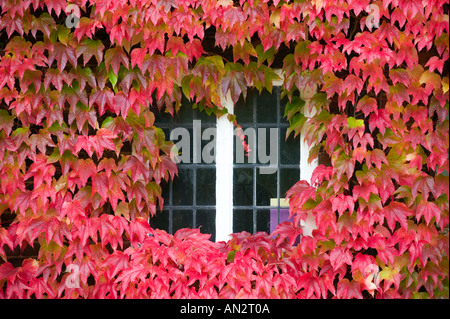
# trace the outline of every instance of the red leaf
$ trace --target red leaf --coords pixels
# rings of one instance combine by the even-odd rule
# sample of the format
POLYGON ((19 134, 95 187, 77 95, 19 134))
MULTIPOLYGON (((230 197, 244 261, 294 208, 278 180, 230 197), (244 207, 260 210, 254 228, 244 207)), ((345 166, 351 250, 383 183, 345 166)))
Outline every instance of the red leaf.
POLYGON ((348 95, 354 91, 356 89, 357 94, 360 94, 363 88, 364 83, 363 82, 361 78, 356 76, 352 74, 351 74, 347 76, 344 81, 343 88, 345 90, 347 90, 347 95, 348 95))
POLYGON ((384 215, 387 223, 392 232, 395 228, 395 223, 398 221, 402 227, 406 228, 408 227, 407 222, 407 217, 413 215, 413 211, 409 208, 403 203, 399 202, 391 202, 388 206, 384 207, 384 215))
POLYGON ((426 64, 425 67, 429 67, 429 71, 432 72, 436 69, 442 74, 443 69, 445 61, 446 60, 440 59, 438 58, 440 57, 434 56, 430 58, 426 64))
POLYGON ((348 279, 343 279, 338 283, 337 290, 337 296, 338 298, 347 299, 352 299, 354 298, 359 299, 363 299, 363 297, 361 293, 361 286, 359 282, 353 281, 350 282, 348 279))
POLYGON ((441 214, 441 212, 437 205, 434 203, 423 200, 418 204, 416 212, 416 220, 420 220, 421 216, 424 216, 427 224, 428 225, 433 217, 435 217, 436 221, 436 223, 439 223, 441 214))
POLYGON ((148 165, 144 165, 136 156, 132 155, 127 158, 127 159, 123 167, 123 171, 126 172, 130 171, 132 180, 135 183, 141 177, 148 181, 150 172, 148 165))
POLYGON ((81 55, 83 55, 83 59, 84 65, 83 63, 84 67, 90 59, 91 59, 94 55, 98 64, 102 63, 103 57, 103 53, 104 47, 103 43, 99 40, 94 40, 87 38, 89 39, 84 39, 78 47, 77 45, 76 51, 75 49, 77 58, 81 55))
POLYGON ((106 201, 108 197, 107 195, 109 183, 108 178, 104 172, 99 172, 101 173, 95 174, 92 177, 92 194, 97 193, 101 196, 102 199, 106 201))
POLYGON ((105 148, 114 151, 116 151, 116 147, 113 140, 117 137, 117 134, 112 133, 112 132, 107 129, 102 128, 97 131, 97 132, 95 136, 91 136, 89 137, 91 141, 91 145, 94 149, 100 158, 101 157, 103 156, 103 151, 105 148))
POLYGON ((108 109, 112 111, 115 111, 115 104, 114 93, 108 88, 106 88, 102 90, 94 91, 91 95, 89 101, 89 107, 92 107, 96 103, 99 108, 98 112, 101 117, 105 112, 107 108, 108 109))
POLYGON ((114 159, 112 158, 104 158, 99 162, 98 166, 98 170, 99 172, 103 170, 104 168, 107 177, 110 178, 111 172, 111 171, 116 172, 116 164, 114 159))
POLYGON ((322 183, 323 179, 327 180, 329 181, 333 175, 333 167, 320 164, 314 170, 311 176, 311 182, 314 186, 315 183, 320 184, 322 183))
POLYGON ((287 191, 286 196, 288 198, 290 198, 290 206, 302 207, 309 198, 311 198, 315 200, 317 192, 316 188, 310 186, 308 182, 306 181, 299 181, 287 191))
POLYGON ((381 169, 381 164, 384 163, 387 165, 389 164, 385 155, 383 151, 379 149, 375 149, 371 151, 367 151, 366 160, 367 165, 370 166, 373 164, 379 169, 381 169))
POLYGON ((360 99, 356 107, 357 110, 363 112, 365 117, 367 117, 370 113, 375 112, 376 112, 378 108, 377 101, 373 98, 372 98, 367 95, 364 96, 364 97, 360 99))
POLYGON ((411 188, 411 193, 414 198, 417 197, 419 190, 421 193, 423 198, 426 200, 428 199, 430 192, 434 192, 434 179, 430 176, 424 173, 425 174, 420 175, 415 179, 411 188))
POLYGON ((284 222, 280 224, 279 224, 276 229, 270 236, 274 236, 278 235, 276 241, 277 245, 280 245, 284 240, 288 238, 289 239, 289 243, 290 245, 294 245, 295 241, 296 241, 298 236, 302 234, 302 228, 298 226, 291 222, 284 222))
POLYGON ((390 128, 392 127, 391 120, 390 120, 388 112, 384 109, 378 109, 380 110, 376 110, 376 112, 371 114, 369 118, 369 128, 372 133, 375 128, 378 128, 381 134, 384 135, 386 128, 390 128))
POLYGON ((112 67, 113 71, 117 76, 118 74, 121 63, 127 70, 129 65, 129 60, 122 47, 120 46, 116 46, 116 47, 108 49, 105 53, 105 63, 106 69, 109 73, 110 67, 112 67))
POLYGON ((351 265, 352 263, 352 255, 350 251, 349 250, 343 251, 345 250, 340 247, 335 247, 331 252, 329 258, 330 256, 330 263, 334 270, 338 270, 341 266, 346 265, 344 264, 351 265))
POLYGON ((85 186, 89 178, 94 176, 97 172, 97 168, 93 161, 90 159, 82 160, 84 159, 80 159, 75 162, 75 170, 76 170, 81 181, 81 187, 85 186))
POLYGON ((137 218, 131 221, 130 222, 130 240, 133 247, 137 247, 138 243, 143 243, 145 239, 151 233, 151 229, 149 224, 148 221, 143 218, 139 217, 137 217, 137 218))
POLYGON ((378 267, 375 257, 368 255, 360 253, 358 253, 355 257, 352 264, 351 265, 351 270, 353 275, 355 275, 356 270, 359 270, 362 275, 367 275, 369 270, 373 267, 370 265, 375 265, 378 267))
POLYGON ((317 277, 312 275, 312 273, 306 273, 299 278, 299 288, 305 288, 304 293, 307 294, 303 297, 307 299, 308 299, 314 296, 314 294, 316 298, 320 298, 322 291, 317 277))
POLYGON ((70 62, 75 69, 77 66, 77 57, 74 49, 59 42, 58 42, 53 45, 53 49, 49 55, 48 64, 50 68, 52 64, 55 59, 57 62, 58 70, 63 71, 67 63, 67 61, 71 61, 70 62))
POLYGON ((203 48, 201 41, 198 39, 194 39, 185 44, 186 48, 186 52, 190 61, 191 61, 195 58, 197 60, 201 57, 204 51, 203 48))
POLYGON ((408 103, 411 101, 408 90, 402 83, 398 83, 393 86, 389 86, 389 91, 388 98, 391 99, 396 102, 398 106, 402 106, 405 101, 408 103))
POLYGON ((338 196, 332 199, 332 210, 334 211, 338 211, 340 217, 342 213, 348 209, 350 215, 353 213, 355 204, 355 200, 350 196, 339 194, 338 196))
POLYGON ((247 84, 243 72, 235 70, 227 63, 226 68, 227 70, 225 74, 222 78, 221 85, 221 89, 224 96, 227 96, 228 90, 231 94, 231 98, 234 104, 236 104, 242 92, 245 99, 247 90, 247 84))
POLYGON ((106 266, 107 268, 106 273, 109 277, 106 279, 110 279, 117 275, 120 272, 125 269, 129 266, 129 256, 123 252, 118 250, 116 250, 116 251, 108 256, 104 261, 102 265, 106 266))

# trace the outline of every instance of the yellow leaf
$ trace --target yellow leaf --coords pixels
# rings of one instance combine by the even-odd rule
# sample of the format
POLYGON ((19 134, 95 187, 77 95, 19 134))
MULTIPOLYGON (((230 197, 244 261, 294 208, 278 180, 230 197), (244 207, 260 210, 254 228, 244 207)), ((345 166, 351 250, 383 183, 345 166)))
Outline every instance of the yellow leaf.
POLYGON ((280 28, 280 10, 278 7, 270 16, 270 23, 274 24, 277 28, 280 28))
POLYGON ((423 72, 419 80, 420 84, 422 84, 426 83, 427 85, 430 84, 435 88, 437 88, 441 86, 441 77, 437 74, 433 72, 427 70, 423 72))
POLYGON ((449 89, 449 79, 448 77, 444 77, 442 80, 442 87, 443 93, 446 93, 449 89))

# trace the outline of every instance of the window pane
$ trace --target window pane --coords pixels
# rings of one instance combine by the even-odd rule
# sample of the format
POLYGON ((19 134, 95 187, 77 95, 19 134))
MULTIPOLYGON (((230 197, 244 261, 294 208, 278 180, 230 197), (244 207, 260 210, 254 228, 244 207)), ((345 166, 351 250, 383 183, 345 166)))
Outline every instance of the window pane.
POLYGON ((269 233, 270 233, 270 210, 265 209, 263 210, 257 210, 257 227, 256 231, 263 231, 269 233))
POLYGON ((284 116, 286 104, 288 102, 288 98, 286 96, 280 99, 280 113, 279 120, 280 118, 280 123, 288 123, 286 116, 285 118, 284 116))
POLYGON ((256 108, 257 116, 257 123, 277 123, 277 89, 273 88, 272 94, 265 90, 261 92, 261 95, 257 96, 256 100, 257 110, 256 108))
POLYGON ((300 170, 297 168, 281 168, 280 171, 280 194, 281 198, 285 197, 286 193, 295 183, 299 181, 300 170))
POLYGON ((237 209, 233 210, 233 232, 239 232, 246 231, 250 233, 253 233, 253 211, 251 210, 240 210, 237 209))
POLYGON ((236 114, 237 118, 237 122, 240 124, 252 123, 254 122, 253 115, 253 98, 255 93, 255 91, 257 95, 257 90, 248 90, 248 92, 245 102, 243 99, 241 94, 241 96, 235 106, 234 110, 234 114, 236 114))
POLYGON ((150 218, 150 226, 155 229, 162 229, 167 231, 169 228, 169 211, 164 209, 161 213, 161 211, 157 211, 156 215, 150 218))
POLYGON ((259 206, 270 206, 270 198, 277 198, 277 176, 276 172, 272 174, 261 174, 257 168, 257 183, 256 204, 259 206))
POLYGON ((294 134, 291 133, 288 139, 286 141, 286 134, 287 128, 280 128, 280 158, 281 164, 298 164, 300 156, 300 136, 297 136, 294 140, 294 134))
POLYGON ((178 176, 174 178, 172 189, 173 190, 172 199, 172 205, 193 205, 193 169, 187 169, 179 168, 179 172, 178 176))
POLYGON ((192 210, 174 210, 173 213, 173 233, 174 233, 178 230, 184 228, 192 228, 193 226, 193 215, 192 210))
MULTIPOLYGON (((178 111, 179 112, 174 113, 172 123, 187 123, 192 122, 193 118, 193 113, 192 106, 189 104, 183 104, 178 111)), ((171 117, 170 113, 166 113, 170 115, 171 117)))
MULTIPOLYGON (((161 194, 164 200, 164 201, 163 205, 166 206, 170 204, 169 199, 170 187, 169 183, 164 180, 161 180, 161 184, 160 185, 162 190, 162 194, 161 194)), ((159 201, 157 202, 159 203, 159 201)), ((158 205, 159 208, 159 204, 158 205)))
POLYGON ((196 187, 196 205, 215 205, 216 198, 215 197, 215 190, 216 172, 215 167, 211 168, 198 168, 196 172, 197 176, 196 187))
POLYGON ((253 168, 234 168, 233 189, 233 201, 234 205, 253 205, 253 168))
POLYGON ((216 225, 215 220, 215 210, 207 210, 199 209, 196 213, 196 227, 200 227, 201 234, 202 233, 207 234, 211 234, 210 240, 215 241, 215 229, 216 225))

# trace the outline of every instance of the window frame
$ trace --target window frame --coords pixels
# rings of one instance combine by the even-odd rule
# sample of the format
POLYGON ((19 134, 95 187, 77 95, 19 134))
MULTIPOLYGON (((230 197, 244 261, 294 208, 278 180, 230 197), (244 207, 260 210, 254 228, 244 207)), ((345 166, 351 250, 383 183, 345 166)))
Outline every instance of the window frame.
MULTIPOLYGON (((191 207, 195 210, 215 210, 215 231, 214 238, 216 242, 223 241, 228 241, 233 233, 233 221, 234 209, 246 209, 250 210, 261 209, 277 209, 277 224, 285 220, 280 220, 280 211, 288 208, 288 202, 281 197, 279 184, 277 187, 277 206, 255 206, 254 200, 251 206, 246 207, 239 205, 234 205, 233 190, 233 180, 235 164, 238 168, 243 165, 234 163, 234 151, 236 140, 235 127, 225 115, 215 120, 216 133, 215 138, 215 159, 213 163, 204 164, 195 159, 196 149, 202 145, 196 145, 197 138, 193 137, 193 147, 191 156, 193 160, 190 164, 179 163, 183 168, 192 169, 194 176, 196 168, 215 168, 215 205, 197 205, 193 197, 193 205, 177 205, 171 204, 168 220, 168 232, 173 234, 173 210, 177 208, 188 211, 191 207)), ((284 165, 280 164, 280 147, 277 148, 277 183, 280 184, 280 165, 298 167, 300 172, 300 180, 311 181, 312 173, 318 164, 318 158, 309 163, 308 162, 309 147, 300 134, 299 138, 300 150, 300 160, 298 164, 292 164, 284 165)), ((313 116, 316 112, 310 113, 308 109, 309 99, 316 93, 315 89, 307 88, 299 94, 306 102, 303 113, 307 117, 313 116)), ((234 104, 229 93, 225 96, 219 91, 222 106, 226 108, 229 114, 234 114, 234 104)), ((303 229, 303 235, 311 235, 312 230, 316 228, 313 217, 309 215, 306 222, 301 222, 303 229)), ((283 77, 281 69, 274 69, 280 79, 272 81, 273 87, 283 87, 283 77)), ((168 182, 169 197, 173 196, 173 182, 168 182)), ((262 166, 256 162, 246 166, 254 170, 256 166, 262 166)), ((192 127, 194 133, 194 124, 184 124, 180 127, 192 127)), ((193 212, 193 225, 196 226, 196 214, 193 212)), ((193 196, 195 196, 197 188, 194 181, 193 190, 193 196)), ((170 130, 175 124, 162 125, 170 130)), ((204 125, 208 127, 214 126, 214 121, 204 125)), ((193 115, 193 122, 197 119, 193 115)), ((255 222, 253 218, 253 231, 255 222)), ((276 126, 279 131, 281 126, 276 126)), ((254 123, 254 127, 260 124, 254 123)), ((274 198, 270 198, 273 203, 274 198)))

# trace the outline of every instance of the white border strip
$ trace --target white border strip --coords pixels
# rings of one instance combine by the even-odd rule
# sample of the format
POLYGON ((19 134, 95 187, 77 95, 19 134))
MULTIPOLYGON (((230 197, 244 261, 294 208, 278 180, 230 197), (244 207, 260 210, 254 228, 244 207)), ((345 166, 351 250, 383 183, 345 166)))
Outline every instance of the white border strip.
MULTIPOLYGON (((223 116, 217 119, 216 152, 216 238, 216 242, 229 240, 233 231, 233 149, 234 145, 233 136, 233 132, 234 128, 232 123, 228 120, 227 116, 223 116)), ((222 106, 227 108, 229 114, 234 114, 234 106, 229 91, 225 98, 221 92, 220 94, 222 106)))

